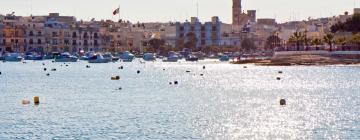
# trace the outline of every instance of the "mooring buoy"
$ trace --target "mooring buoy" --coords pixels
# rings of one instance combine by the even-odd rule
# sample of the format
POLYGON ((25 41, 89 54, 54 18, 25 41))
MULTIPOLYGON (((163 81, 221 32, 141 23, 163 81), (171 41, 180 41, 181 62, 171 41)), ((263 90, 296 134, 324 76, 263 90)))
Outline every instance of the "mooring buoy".
POLYGON ((286 106, 286 100, 285 99, 281 99, 280 101, 280 105, 284 106, 285 104, 286 106))
POLYGON ((34 99, 34 103, 35 105, 39 105, 40 103, 39 96, 35 96, 34 99))

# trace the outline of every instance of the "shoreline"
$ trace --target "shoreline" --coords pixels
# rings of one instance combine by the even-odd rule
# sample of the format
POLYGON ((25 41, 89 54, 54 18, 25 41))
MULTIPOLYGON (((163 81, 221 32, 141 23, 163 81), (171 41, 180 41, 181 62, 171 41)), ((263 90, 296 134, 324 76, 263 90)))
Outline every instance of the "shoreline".
POLYGON ((315 55, 298 55, 294 56, 286 56, 276 57, 269 59, 256 59, 244 60, 233 62, 230 63, 235 64, 252 64, 260 66, 322 66, 343 65, 356 65, 360 64, 360 59, 352 59, 338 58, 329 56, 315 55))

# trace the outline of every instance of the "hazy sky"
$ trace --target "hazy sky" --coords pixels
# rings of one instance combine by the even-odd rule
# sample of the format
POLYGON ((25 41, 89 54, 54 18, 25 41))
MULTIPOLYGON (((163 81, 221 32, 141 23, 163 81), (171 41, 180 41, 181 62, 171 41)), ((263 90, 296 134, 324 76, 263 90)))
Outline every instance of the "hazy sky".
MULTIPOLYGON (((164 22, 169 21, 183 21, 192 16, 196 16, 196 3, 199 3, 199 17, 201 21, 205 21, 210 20, 211 16, 219 16, 222 21, 226 23, 231 23, 231 16, 232 0, 0 0, 0 14, 6 14, 14 11, 16 15, 27 16, 31 14, 36 15, 44 15, 50 12, 58 12, 62 15, 75 15, 78 19, 89 20, 93 18, 98 20, 103 19, 111 19, 115 20, 119 18, 118 16, 112 16, 112 12, 116 7, 121 6, 121 17, 132 22, 142 21, 140 22, 146 21, 150 22, 155 21, 160 21, 164 22)), ((360 7, 360 0, 243 0, 243 10, 253 9, 257 11, 258 18, 276 18, 278 22, 281 22, 290 20, 301 20, 306 19, 311 16, 315 18, 336 15, 343 13, 346 11, 353 12, 353 6, 360 7)))

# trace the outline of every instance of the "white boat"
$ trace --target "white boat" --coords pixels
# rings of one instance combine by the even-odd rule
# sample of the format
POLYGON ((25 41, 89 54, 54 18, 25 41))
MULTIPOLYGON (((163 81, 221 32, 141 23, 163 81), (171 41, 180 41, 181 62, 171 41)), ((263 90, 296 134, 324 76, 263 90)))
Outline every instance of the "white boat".
POLYGON ((91 63, 109 63, 111 60, 112 59, 104 58, 103 55, 99 54, 97 54, 89 58, 88 62, 91 63))
POLYGON ((179 56, 174 52, 169 52, 169 56, 165 59, 162 61, 167 62, 177 62, 179 60, 179 56))
POLYGON ((9 53, 5 54, 5 58, 4 56, 5 61, 14 62, 19 62, 23 60, 23 57, 18 53, 9 53))
POLYGON ((115 57, 110 53, 105 53, 103 56, 104 58, 109 59, 112 61, 117 61, 121 58, 115 57))
POLYGON ((61 53, 59 57, 55 58, 55 62, 77 62, 78 61, 78 57, 74 56, 67 52, 63 53, 61 53))
POLYGON ((120 59, 124 62, 132 62, 135 56, 131 53, 129 51, 125 51, 120 57, 120 59))
POLYGON ((154 53, 145 53, 143 59, 146 61, 155 61, 156 59, 156 57, 154 53))

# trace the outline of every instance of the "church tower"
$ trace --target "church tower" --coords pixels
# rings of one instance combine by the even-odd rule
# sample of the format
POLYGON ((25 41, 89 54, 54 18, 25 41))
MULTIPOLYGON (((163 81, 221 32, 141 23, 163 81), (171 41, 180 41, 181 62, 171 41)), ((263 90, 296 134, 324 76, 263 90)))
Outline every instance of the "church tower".
POLYGON ((241 0, 233 0, 233 9, 232 13, 233 25, 240 25, 241 20, 242 10, 241 0))

